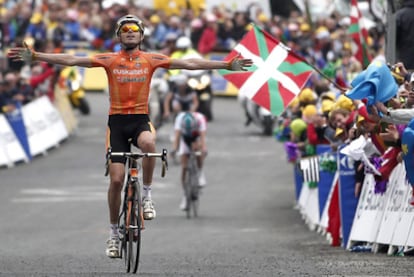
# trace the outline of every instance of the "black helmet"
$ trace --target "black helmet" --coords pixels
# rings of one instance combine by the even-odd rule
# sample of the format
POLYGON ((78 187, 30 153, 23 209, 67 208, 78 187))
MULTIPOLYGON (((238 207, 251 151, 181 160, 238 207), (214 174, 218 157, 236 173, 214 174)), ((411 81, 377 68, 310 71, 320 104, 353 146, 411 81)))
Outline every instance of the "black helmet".
POLYGON ((136 16, 131 14, 128 14, 118 19, 116 28, 115 33, 116 36, 120 35, 119 34, 120 28, 126 23, 134 23, 138 25, 140 29, 142 36, 144 33, 144 28, 145 28, 142 21, 136 16))

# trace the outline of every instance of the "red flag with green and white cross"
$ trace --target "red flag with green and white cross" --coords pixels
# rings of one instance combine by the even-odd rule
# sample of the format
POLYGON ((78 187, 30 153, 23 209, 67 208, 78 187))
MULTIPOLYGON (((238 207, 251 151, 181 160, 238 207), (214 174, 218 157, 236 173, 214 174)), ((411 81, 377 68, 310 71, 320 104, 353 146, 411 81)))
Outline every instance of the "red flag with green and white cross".
POLYGON ((356 48, 354 54, 357 59, 365 69, 370 63, 372 58, 368 50, 367 40, 369 35, 368 36, 368 31, 365 27, 363 23, 363 19, 360 10, 358 9, 357 0, 351 0, 350 20, 350 24, 348 32, 351 36, 356 48))
POLYGON ((257 26, 253 25, 251 29, 224 59, 228 61, 239 54, 244 58, 252 59, 254 64, 245 71, 237 71, 219 70, 219 72, 224 78, 232 83, 239 89, 239 93, 243 94, 261 106, 267 109, 277 116, 281 114, 289 104, 300 92, 313 72, 313 68, 305 61, 294 53, 287 47, 257 26))

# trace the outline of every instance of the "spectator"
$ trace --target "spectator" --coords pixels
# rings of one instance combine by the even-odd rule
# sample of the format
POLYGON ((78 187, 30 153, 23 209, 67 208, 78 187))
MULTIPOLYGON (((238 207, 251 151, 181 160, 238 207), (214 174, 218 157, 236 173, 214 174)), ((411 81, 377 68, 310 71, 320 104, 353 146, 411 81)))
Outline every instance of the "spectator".
POLYGON ((326 137, 325 132, 328 127, 327 120, 323 115, 321 112, 317 112, 311 117, 307 126, 307 135, 308 143, 316 147, 317 145, 322 144, 329 144, 329 142, 327 138, 326 137))
POLYGON ((224 21, 219 24, 218 28, 217 37, 218 41, 217 45, 216 50, 221 51, 230 51, 237 44, 231 36, 233 30, 234 24, 231 18, 225 18, 224 21))
POLYGON ((67 37, 66 38, 67 41, 78 41, 80 40, 80 36, 81 26, 78 20, 78 17, 79 13, 74 9, 68 9, 66 13, 66 17, 65 28, 67 37))
POLYGON ((213 51, 217 45, 218 39, 217 37, 218 29, 217 17, 213 14, 207 14, 206 17, 206 26, 202 33, 201 37, 199 41, 198 46, 197 48, 200 53, 204 55, 209 53, 213 51))
POLYGON ((246 14, 242 12, 235 12, 234 16, 233 17, 234 22, 233 26, 232 37, 235 41, 240 41, 246 33, 247 31, 248 22, 247 18, 248 18, 246 14))
POLYGON ((154 49, 161 49, 164 44, 168 33, 168 29, 167 25, 163 22, 161 20, 160 16, 156 14, 153 14, 150 18, 150 22, 152 26, 152 33, 150 38, 150 42, 154 49))
POLYGON ((15 109, 17 105, 21 104, 25 104, 31 100, 30 93, 30 87, 21 86, 19 76, 16 72, 10 71, 4 74, 2 98, 1 100, 2 110, 4 112, 11 112, 15 109))
POLYGON ((158 51, 161 53, 168 56, 171 56, 172 54, 176 49, 175 44, 176 46, 177 37, 175 33, 168 33, 165 38, 164 44, 160 50, 158 51))
POLYGON ((182 30, 180 25, 181 21, 179 17, 175 16, 171 16, 169 20, 168 27, 168 33, 172 33, 176 34, 177 37, 183 36, 184 34, 183 30, 182 30))
POLYGON ((9 84, 4 80, 3 76, 1 76, 0 81, 0 113, 7 113, 13 111, 15 108, 15 106, 13 102, 12 97, 9 92, 8 87, 9 84))
POLYGON ((43 46, 46 41, 47 37, 47 29, 45 24, 43 21, 43 16, 39 13, 41 12, 35 12, 31 18, 30 23, 26 31, 25 37, 26 41, 28 39, 33 39, 34 41, 34 49, 38 49, 42 48, 42 44, 43 46))
POLYGON ((32 66, 30 84, 34 90, 34 92, 37 97, 47 95, 52 102, 54 101, 54 86, 56 75, 53 75, 58 73, 53 66, 46 63, 39 63, 32 66))
POLYGON ((201 37, 204 26, 203 21, 199 18, 195 18, 191 21, 190 26, 190 38, 192 42, 192 45, 198 45, 199 41, 201 37))

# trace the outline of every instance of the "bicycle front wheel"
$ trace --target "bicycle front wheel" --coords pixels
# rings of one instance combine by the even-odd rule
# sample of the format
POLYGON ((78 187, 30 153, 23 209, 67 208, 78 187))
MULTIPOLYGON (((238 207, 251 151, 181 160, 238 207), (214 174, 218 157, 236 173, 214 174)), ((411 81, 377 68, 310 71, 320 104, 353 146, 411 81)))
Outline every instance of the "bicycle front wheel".
POLYGON ((191 190, 190 173, 188 167, 186 170, 185 168, 184 183, 184 189, 186 201, 186 204, 185 209, 187 218, 190 218, 191 216, 191 190))
POLYGON ((194 169, 191 173, 190 193, 191 201, 191 209, 194 217, 198 217, 199 201, 199 189, 198 174, 198 170, 194 169))
POLYGON ((128 203, 128 211, 127 215, 128 219, 127 231, 126 254, 126 267, 128 272, 136 273, 138 269, 139 263, 141 243, 142 218, 141 217, 142 210, 141 205, 140 194, 138 189, 134 189, 135 191, 132 198, 128 203))
POLYGON ((185 180, 184 185, 186 200, 186 210, 187 218, 196 217, 198 216, 199 201, 199 197, 198 178, 197 171, 192 168, 187 168, 185 174, 185 180))

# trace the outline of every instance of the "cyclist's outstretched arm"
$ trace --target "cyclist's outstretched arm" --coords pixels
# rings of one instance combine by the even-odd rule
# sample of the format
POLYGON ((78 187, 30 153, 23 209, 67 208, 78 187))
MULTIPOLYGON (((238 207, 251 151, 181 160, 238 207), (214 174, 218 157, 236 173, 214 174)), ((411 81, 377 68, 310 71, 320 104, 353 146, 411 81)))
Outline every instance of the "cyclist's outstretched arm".
POLYGON ((34 61, 42 61, 53 64, 59 64, 61 65, 72 66, 91 67, 92 65, 91 61, 89 57, 82 57, 69 54, 61 53, 51 53, 37 52, 35 51, 25 43, 24 43, 23 47, 19 47, 11 48, 8 53, 8 57, 16 61, 24 61, 30 63, 34 61))
POLYGON ((251 66, 254 62, 250 59, 241 59, 239 54, 232 59, 233 60, 227 61, 216 61, 205 59, 191 58, 193 59, 172 59, 170 65, 169 69, 187 69, 191 70, 204 69, 226 69, 236 71, 245 71, 247 67, 251 66))

